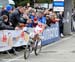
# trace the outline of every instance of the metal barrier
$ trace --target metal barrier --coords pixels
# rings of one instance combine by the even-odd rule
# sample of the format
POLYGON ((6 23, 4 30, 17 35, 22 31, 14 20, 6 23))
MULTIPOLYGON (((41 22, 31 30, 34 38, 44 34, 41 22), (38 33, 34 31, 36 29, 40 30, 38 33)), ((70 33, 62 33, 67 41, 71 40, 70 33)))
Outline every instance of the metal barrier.
MULTIPOLYGON (((28 33, 26 33, 21 30, 17 31, 19 30, 3 30, 1 31, 0 32, 0 52, 5 51, 7 51, 13 48, 14 47, 18 47, 26 45, 29 39, 29 36, 26 34, 28 33)), ((45 45, 53 42, 59 39, 60 38, 59 35, 59 26, 57 22, 56 24, 52 24, 51 26, 46 28, 42 34, 44 38, 43 37, 42 44, 43 45, 45 45)))
POLYGON ((44 45, 52 43, 60 39, 59 32, 59 24, 57 22, 56 24, 52 24, 51 26, 44 30, 43 34, 44 38, 42 41, 42 45, 44 45))

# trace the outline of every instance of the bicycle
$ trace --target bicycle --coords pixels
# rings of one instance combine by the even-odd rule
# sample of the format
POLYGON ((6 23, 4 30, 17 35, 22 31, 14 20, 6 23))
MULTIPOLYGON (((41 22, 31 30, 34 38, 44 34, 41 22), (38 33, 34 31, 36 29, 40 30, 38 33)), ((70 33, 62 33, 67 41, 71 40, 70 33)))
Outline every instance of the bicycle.
POLYGON ((31 54, 33 50, 36 56, 39 55, 40 51, 41 52, 42 45, 42 41, 40 37, 40 35, 36 34, 34 37, 34 38, 29 37, 30 39, 28 43, 25 48, 24 54, 24 58, 27 59, 28 59, 28 57, 30 56, 30 52, 31 54))

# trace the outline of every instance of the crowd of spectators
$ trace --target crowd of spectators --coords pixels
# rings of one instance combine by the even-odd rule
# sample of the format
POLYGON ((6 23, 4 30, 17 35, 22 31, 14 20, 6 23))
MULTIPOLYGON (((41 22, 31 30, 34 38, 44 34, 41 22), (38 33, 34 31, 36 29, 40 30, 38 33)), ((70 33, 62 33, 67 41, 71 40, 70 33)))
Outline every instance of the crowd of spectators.
MULTIPOLYGON (((40 22, 43 26, 47 27, 45 26, 50 26, 53 22, 53 24, 57 22, 57 21, 62 21, 62 16, 63 18, 62 13, 63 12, 60 12, 59 17, 59 19, 57 19, 57 16, 55 12, 53 12, 53 9, 48 9, 41 11, 37 12, 39 11, 35 11, 37 10, 31 7, 30 6, 30 5, 25 6, 21 6, 15 7, 17 8, 10 6, 12 5, 6 5, 8 6, 3 6, 0 13, 0 30, 12 30, 19 29, 17 30, 22 29, 24 28, 22 27, 32 27, 32 28, 37 26, 39 23, 40 22)), ((60 28, 62 28, 61 24, 63 23, 61 22, 60 23, 60 28)), ((62 32, 62 29, 61 30, 62 32)))

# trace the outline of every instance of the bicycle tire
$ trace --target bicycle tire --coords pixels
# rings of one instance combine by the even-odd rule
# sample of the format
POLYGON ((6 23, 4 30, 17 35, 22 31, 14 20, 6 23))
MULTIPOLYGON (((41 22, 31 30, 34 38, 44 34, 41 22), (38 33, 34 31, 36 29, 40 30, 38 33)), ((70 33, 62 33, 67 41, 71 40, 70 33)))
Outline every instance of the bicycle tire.
POLYGON ((30 49, 29 48, 25 48, 24 55, 24 59, 28 59, 28 58, 30 55, 30 49))
POLYGON ((41 52, 42 45, 42 41, 40 40, 41 41, 37 41, 36 40, 35 46, 35 50, 34 51, 36 56, 39 55, 40 51, 41 52), (39 43, 39 42, 40 42, 40 46, 39 43))

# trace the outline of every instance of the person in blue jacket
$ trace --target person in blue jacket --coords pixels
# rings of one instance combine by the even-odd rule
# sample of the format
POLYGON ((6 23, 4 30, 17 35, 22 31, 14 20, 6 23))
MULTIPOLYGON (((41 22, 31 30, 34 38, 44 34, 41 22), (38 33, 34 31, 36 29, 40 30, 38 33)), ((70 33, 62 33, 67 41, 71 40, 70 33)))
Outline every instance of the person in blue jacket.
POLYGON ((46 24, 46 18, 43 13, 44 12, 39 12, 38 19, 38 21, 44 24, 46 24))
POLYGON ((33 11, 30 15, 31 16, 29 16, 31 20, 35 20, 34 19, 36 15, 37 14, 33 11))
POLYGON ((34 19, 36 16, 36 12, 32 11, 32 12, 29 17, 31 19, 32 23, 28 24, 28 27, 33 27, 34 23, 34 19))

